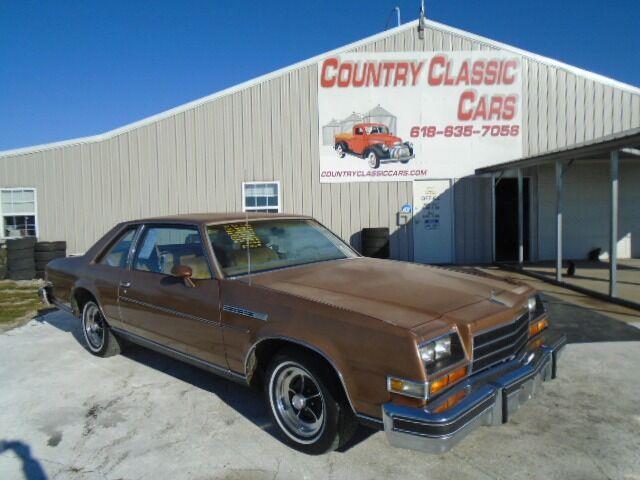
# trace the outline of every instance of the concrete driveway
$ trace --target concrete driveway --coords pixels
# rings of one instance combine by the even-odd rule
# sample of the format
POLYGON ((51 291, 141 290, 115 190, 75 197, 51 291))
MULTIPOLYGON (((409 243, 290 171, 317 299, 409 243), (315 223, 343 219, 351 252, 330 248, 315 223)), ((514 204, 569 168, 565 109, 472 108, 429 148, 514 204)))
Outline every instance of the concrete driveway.
POLYGON ((574 331, 564 357, 559 380, 545 384, 542 393, 520 410, 511 423, 495 428, 481 427, 451 452, 438 456, 391 448, 382 433, 362 429, 347 450, 318 457, 305 456, 284 446, 275 438, 261 394, 136 346, 123 355, 99 360, 85 351, 77 319, 56 310, 0 336, 0 478, 181 479, 421 478, 446 479, 477 478, 640 479, 640 381, 640 329, 581 308, 550 302, 553 314, 574 331), (588 336, 590 315, 596 332, 588 336), (575 326, 585 319, 582 329, 575 326))

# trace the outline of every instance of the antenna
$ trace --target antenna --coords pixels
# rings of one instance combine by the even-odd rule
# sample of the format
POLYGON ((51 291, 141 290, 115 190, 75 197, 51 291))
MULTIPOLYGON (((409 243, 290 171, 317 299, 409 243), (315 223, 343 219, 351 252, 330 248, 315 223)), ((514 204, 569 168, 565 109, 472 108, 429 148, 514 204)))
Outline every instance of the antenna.
POLYGON ((397 26, 401 26, 401 13, 400 8, 399 6, 395 6, 391 11, 387 19, 387 22, 385 28, 388 28, 392 17, 394 11, 396 13, 397 21, 397 26))
POLYGON ((420 14, 419 16, 418 31, 419 39, 422 40, 424 39, 425 21, 426 16, 425 13, 425 5, 424 0, 421 0, 420 14))
MULTIPOLYGON (((247 255, 247 269, 248 281, 250 287, 251 285, 251 259, 249 237, 249 228, 248 213, 246 208, 246 204, 244 204, 243 207, 245 215, 245 236, 247 255)), ((246 167, 245 170, 245 178, 249 178, 247 176, 246 167)), ((242 202, 245 202, 244 197, 242 202)), ((244 185, 246 189, 246 182, 244 185)))

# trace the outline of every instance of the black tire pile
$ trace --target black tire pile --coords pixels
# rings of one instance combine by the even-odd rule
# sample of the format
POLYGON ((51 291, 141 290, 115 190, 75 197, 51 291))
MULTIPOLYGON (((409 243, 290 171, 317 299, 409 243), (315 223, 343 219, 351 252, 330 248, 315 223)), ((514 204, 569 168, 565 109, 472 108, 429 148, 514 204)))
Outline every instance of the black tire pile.
POLYGON ((30 280, 36 278, 44 278, 46 264, 56 258, 66 257, 66 242, 62 241, 52 242, 37 242, 35 237, 24 237, 26 238, 11 239, 7 240, 6 244, 7 250, 7 278, 14 280, 30 280))
POLYGON ((390 235, 389 228, 362 228, 362 255, 368 257, 387 259, 389 258, 390 250, 389 245, 390 235))

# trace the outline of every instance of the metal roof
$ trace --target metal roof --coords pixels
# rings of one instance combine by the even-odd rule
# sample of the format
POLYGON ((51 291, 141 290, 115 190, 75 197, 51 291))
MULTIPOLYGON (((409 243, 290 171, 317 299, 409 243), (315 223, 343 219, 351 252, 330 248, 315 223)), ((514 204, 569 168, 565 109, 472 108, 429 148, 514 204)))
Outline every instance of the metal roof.
MULTIPOLYGON (((560 148, 543 154, 530 157, 526 157, 481 168, 475 170, 475 174, 482 174, 493 173, 516 168, 524 168, 545 163, 549 163, 558 160, 570 160, 592 158, 604 155, 608 155, 612 150, 620 150, 625 148, 640 149, 640 128, 634 128, 594 139, 567 147, 560 148)), ((630 155, 632 158, 636 155, 630 155)))
MULTIPOLYGON (((291 71, 314 64, 330 56, 347 52, 372 42, 392 36, 407 29, 418 28, 418 19, 379 33, 366 38, 272 72, 255 78, 212 94, 129 124, 100 134, 22 148, 0 151, 0 157, 12 156, 67 146, 102 141, 132 130, 175 115, 220 98, 243 90, 278 77, 291 71)), ((547 65, 635 94, 640 94, 640 88, 546 57, 443 24, 435 21, 425 19, 424 23, 425 27, 482 43, 492 48, 508 51, 547 65)))

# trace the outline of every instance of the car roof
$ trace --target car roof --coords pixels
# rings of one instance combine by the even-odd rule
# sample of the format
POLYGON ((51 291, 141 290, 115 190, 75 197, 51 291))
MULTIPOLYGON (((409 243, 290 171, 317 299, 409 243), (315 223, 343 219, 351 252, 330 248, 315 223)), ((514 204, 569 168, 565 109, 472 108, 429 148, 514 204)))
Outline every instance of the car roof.
POLYGON ((252 220, 274 219, 281 218, 292 218, 309 219, 312 217, 301 215, 281 213, 239 212, 231 212, 227 213, 199 213, 181 214, 165 216, 152 217, 128 221, 124 223, 178 223, 201 224, 223 223, 230 222, 244 221, 245 219, 252 220))

